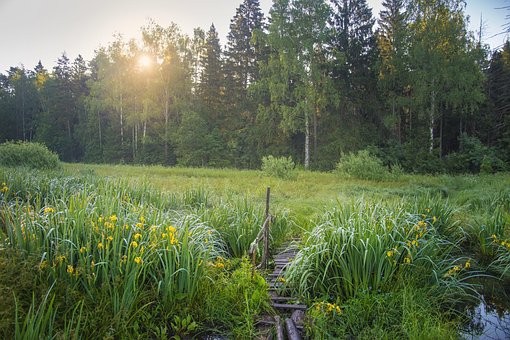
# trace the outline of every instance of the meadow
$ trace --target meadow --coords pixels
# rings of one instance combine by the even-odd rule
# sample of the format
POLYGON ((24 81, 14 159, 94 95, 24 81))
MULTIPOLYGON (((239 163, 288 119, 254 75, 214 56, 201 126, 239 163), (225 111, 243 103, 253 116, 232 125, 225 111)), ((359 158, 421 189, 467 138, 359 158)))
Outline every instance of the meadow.
POLYGON ((222 334, 232 338, 253 338, 266 336, 257 327, 260 316, 272 314, 267 285, 260 272, 254 275, 246 254, 264 219, 265 187, 271 186, 271 213, 276 217, 271 229, 271 250, 292 238, 300 238, 299 252, 286 277, 284 288, 310 305, 305 331, 308 337, 317 339, 357 337, 362 338, 457 338, 469 322, 469 309, 477 304, 483 289, 480 279, 489 277, 500 283, 504 294, 510 283, 510 178, 509 174, 448 176, 403 175, 383 181, 356 180, 331 173, 297 171, 292 179, 269 177, 260 171, 251 170, 175 168, 115 165, 64 164, 63 169, 54 171, 23 168, 0 168, 0 295, 0 337, 21 339, 37 338, 157 338, 161 339, 222 334))

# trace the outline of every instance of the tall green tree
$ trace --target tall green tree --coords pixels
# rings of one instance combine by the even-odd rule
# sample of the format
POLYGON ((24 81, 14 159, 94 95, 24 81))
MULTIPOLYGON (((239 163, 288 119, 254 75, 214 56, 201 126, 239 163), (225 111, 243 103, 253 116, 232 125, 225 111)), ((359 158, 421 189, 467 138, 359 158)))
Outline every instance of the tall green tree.
POLYGON ((201 60, 201 74, 199 88, 199 97, 209 124, 215 125, 222 124, 224 110, 223 106, 224 92, 224 78, 222 55, 222 50, 220 45, 219 36, 213 23, 206 35, 204 54, 201 60))
POLYGON ((431 154, 437 145, 440 156, 443 152, 442 144, 444 131, 445 112, 457 117, 459 131, 463 131, 467 115, 471 114, 483 100, 481 71, 477 63, 477 57, 475 53, 471 53, 473 46, 466 29, 466 23, 464 15, 464 2, 460 0, 415 0, 409 5, 410 14, 413 22, 410 28, 412 43, 410 47, 410 81, 413 101, 416 114, 415 118, 416 122, 415 126, 426 126, 427 132, 423 135, 423 129, 415 129, 415 135, 428 138, 428 149, 431 154))
POLYGON ((386 99, 384 106, 388 113, 385 116, 386 125, 393 132, 393 136, 400 144, 403 140, 402 131, 406 98, 407 73, 407 58, 409 49, 408 42, 408 21, 406 7, 407 0, 386 0, 382 3, 383 9, 380 13, 379 28, 376 34, 377 44, 379 54, 378 69, 378 82, 382 97, 386 99))
POLYGON ((304 166, 307 171, 310 167, 311 141, 311 125, 316 121, 315 116, 326 103, 323 86, 328 80, 322 69, 326 45, 329 40, 329 29, 327 24, 330 16, 330 8, 325 1, 293 0, 295 1, 282 0, 274 2, 271 12, 271 23, 269 27, 268 40, 269 45, 273 52, 270 56, 266 69, 266 73, 271 100, 270 110, 278 113, 281 117, 280 127, 288 133, 304 133, 304 166))
POLYGON ((510 68, 510 41, 506 41, 502 49, 495 52, 492 57, 488 71, 488 93, 491 111, 487 120, 487 136, 489 145, 498 147, 501 151, 507 161, 510 160, 510 68))

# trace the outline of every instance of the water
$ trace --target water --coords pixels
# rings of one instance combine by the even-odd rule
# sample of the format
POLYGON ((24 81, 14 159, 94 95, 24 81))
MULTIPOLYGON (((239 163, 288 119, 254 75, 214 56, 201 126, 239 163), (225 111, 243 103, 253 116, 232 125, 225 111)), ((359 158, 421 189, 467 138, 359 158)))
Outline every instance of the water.
POLYGON ((510 339, 510 299, 505 290, 497 280, 486 280, 483 284, 484 289, 480 304, 472 308, 468 313, 471 320, 463 334, 463 338, 475 340, 510 339))

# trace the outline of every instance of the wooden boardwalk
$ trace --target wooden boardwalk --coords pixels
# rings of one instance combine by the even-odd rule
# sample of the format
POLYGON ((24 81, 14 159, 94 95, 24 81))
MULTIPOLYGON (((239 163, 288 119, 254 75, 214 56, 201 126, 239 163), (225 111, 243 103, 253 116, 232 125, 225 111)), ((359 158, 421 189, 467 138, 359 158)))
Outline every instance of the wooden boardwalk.
POLYGON ((274 318, 274 322, 276 329, 276 335, 278 340, 283 340, 285 332, 288 340, 302 339, 303 335, 303 324, 306 311, 308 307, 295 298, 288 296, 288 292, 284 289, 285 275, 286 270, 298 252, 298 246, 299 240, 293 240, 285 244, 279 249, 274 257, 274 268, 273 272, 267 275, 266 280, 269 284, 269 289, 272 302, 272 306, 278 314, 274 318))

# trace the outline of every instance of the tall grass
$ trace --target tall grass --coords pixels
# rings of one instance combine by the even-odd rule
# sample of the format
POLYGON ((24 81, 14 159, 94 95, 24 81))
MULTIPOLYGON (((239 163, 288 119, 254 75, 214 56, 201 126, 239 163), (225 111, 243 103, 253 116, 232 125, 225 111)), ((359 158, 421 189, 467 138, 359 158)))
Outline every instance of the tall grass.
MULTIPOLYGON (((298 294, 310 297, 334 297, 345 301, 362 293, 373 293, 391 291, 397 285, 405 280, 418 278, 425 285, 445 287, 444 294, 470 294, 474 292, 466 282, 470 268, 469 259, 458 256, 458 245, 442 237, 440 231, 444 227, 443 222, 446 218, 407 210, 407 203, 403 202, 389 207, 382 204, 369 204, 362 200, 347 204, 341 204, 327 213, 317 222, 317 226, 305 235, 305 242, 288 270, 287 281, 288 288, 295 290, 298 294)), ((425 208, 428 212, 432 212, 432 208, 425 208)))

